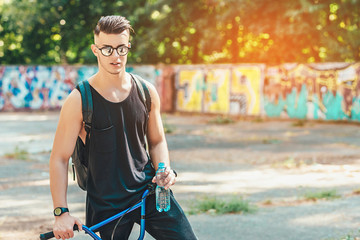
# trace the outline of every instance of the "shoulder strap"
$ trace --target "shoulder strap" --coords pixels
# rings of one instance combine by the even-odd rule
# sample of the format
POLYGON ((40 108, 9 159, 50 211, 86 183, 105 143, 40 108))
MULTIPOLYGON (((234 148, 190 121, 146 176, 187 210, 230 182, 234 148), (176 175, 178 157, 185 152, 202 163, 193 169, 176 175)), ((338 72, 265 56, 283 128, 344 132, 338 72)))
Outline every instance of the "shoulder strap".
POLYGON ((143 101, 146 107, 148 112, 152 111, 151 110, 151 98, 149 90, 145 82, 145 80, 140 77, 141 76, 135 75, 130 73, 130 74, 134 80, 137 86, 137 88, 139 91, 143 101))
POLYGON ((85 129, 88 133, 91 128, 92 120, 93 109, 93 105, 91 91, 89 83, 86 79, 85 81, 80 82, 78 86, 81 94, 82 102, 82 108, 83 120, 85 124, 85 129))

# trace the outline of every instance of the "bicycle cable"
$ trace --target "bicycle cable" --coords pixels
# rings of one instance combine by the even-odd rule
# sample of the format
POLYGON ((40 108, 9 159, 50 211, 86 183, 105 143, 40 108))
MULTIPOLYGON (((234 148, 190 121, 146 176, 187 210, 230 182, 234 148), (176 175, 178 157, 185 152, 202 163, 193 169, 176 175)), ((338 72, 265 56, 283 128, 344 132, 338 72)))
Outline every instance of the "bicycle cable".
POLYGON ((127 210, 119 219, 114 227, 111 237, 111 240, 113 240, 115 233, 116 229, 118 226, 123 217, 136 205, 142 201, 148 196, 154 193, 154 185, 151 186, 153 187, 148 186, 149 192, 146 196, 143 197, 137 202, 133 205, 127 209, 127 210))
POLYGON ((116 229, 118 226, 123 217, 129 212, 132 208, 143 200, 143 198, 141 199, 133 205, 130 207, 128 209, 119 219, 114 227, 113 232, 112 230, 111 240, 113 240, 116 229))

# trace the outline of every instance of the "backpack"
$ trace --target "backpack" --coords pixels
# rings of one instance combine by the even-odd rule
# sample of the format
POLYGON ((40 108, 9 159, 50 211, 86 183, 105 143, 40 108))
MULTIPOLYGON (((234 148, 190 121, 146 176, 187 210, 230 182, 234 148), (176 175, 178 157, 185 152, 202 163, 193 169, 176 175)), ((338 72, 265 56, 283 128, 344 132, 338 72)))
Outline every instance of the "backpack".
MULTIPOLYGON (((74 150, 71 156, 72 160, 73 179, 75 182, 75 175, 80 188, 86 191, 87 187, 88 166, 89 152, 89 146, 91 127, 92 123, 93 105, 91 91, 89 83, 86 79, 78 84, 78 88, 81 94, 82 108, 83 121, 85 125, 84 127, 86 132, 86 138, 85 145, 80 137, 78 136, 74 150)), ((139 96, 145 107, 148 115, 151 110, 151 99, 150 95, 149 90, 145 83, 145 80, 140 77, 136 75, 130 74, 132 78, 136 84, 139 96)))

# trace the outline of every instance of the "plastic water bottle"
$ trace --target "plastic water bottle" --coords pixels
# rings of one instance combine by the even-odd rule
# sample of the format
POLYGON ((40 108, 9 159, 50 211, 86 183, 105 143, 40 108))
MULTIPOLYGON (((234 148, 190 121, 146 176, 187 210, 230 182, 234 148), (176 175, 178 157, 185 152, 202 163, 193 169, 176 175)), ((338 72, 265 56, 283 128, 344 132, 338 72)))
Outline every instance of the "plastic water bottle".
POLYGON ((164 178, 163 174, 165 171, 165 164, 162 162, 160 162, 158 166, 158 169, 156 173, 157 179, 156 196, 156 207, 159 212, 165 211, 163 212, 165 212, 169 211, 170 207, 170 191, 168 188, 167 190, 161 185, 163 181, 164 180, 160 178, 164 178))

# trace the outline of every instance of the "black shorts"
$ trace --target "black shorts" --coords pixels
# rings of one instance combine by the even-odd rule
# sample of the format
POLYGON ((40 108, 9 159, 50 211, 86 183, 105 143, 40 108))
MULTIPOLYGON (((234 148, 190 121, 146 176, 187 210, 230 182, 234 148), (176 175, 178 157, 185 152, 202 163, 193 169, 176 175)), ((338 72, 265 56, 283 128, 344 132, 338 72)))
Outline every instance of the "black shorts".
MULTIPOLYGON (((164 239, 165 240, 196 240, 197 238, 195 235, 189 222, 180 206, 171 192, 171 199, 170 197, 171 207, 168 212, 157 212, 155 205, 155 194, 150 195, 146 199, 145 231, 154 238, 158 240, 164 239)), ((132 212, 126 214, 122 219, 116 229, 114 240, 127 240, 131 233, 134 223, 140 224, 140 207, 132 212)), ((111 240, 112 231, 117 221, 116 220, 106 225, 100 232, 101 238, 104 240, 111 240)))

